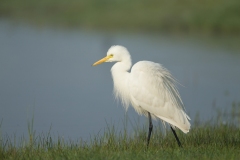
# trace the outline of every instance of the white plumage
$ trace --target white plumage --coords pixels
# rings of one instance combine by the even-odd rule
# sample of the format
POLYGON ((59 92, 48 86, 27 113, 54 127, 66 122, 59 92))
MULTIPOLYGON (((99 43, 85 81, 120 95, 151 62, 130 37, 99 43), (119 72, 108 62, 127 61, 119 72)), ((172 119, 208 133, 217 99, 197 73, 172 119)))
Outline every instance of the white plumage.
POLYGON ((189 120, 190 120, 189 116, 185 112, 184 106, 179 94, 175 85, 176 82, 168 70, 161 65, 160 64, 148 61, 141 61, 137 63, 131 67, 131 57, 128 51, 125 47, 121 46, 112 46, 108 51, 106 57, 100 60, 93 64, 94 66, 104 62, 116 62, 111 69, 112 76, 114 84, 114 92, 116 97, 120 99, 124 107, 127 109, 130 104, 131 104, 138 114, 143 114, 146 116, 150 113, 152 117, 156 118, 157 117, 173 126, 175 126, 181 130, 185 133, 189 132, 190 126, 189 120))

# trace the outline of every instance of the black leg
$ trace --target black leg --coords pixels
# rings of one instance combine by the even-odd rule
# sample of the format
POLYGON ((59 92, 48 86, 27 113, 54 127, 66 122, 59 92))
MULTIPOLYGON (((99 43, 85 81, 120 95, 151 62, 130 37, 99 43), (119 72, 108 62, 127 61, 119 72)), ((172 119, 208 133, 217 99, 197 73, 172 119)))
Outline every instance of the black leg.
POLYGON ((182 146, 179 140, 175 131, 172 127, 171 125, 171 129, 178 143, 179 147, 183 147, 182 146))
POLYGON ((149 145, 149 143, 152 131, 153 127, 151 116, 151 115, 148 111, 149 125, 149 130, 147 140, 147 148, 149 145))

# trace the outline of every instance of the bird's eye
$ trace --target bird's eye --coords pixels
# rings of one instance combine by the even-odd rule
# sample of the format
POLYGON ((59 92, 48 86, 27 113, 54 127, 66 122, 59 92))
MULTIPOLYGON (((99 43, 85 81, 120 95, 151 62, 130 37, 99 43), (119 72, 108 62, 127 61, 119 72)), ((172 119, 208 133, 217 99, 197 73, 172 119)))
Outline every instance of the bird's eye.
POLYGON ((110 54, 111 59, 113 56, 113 54, 110 54))

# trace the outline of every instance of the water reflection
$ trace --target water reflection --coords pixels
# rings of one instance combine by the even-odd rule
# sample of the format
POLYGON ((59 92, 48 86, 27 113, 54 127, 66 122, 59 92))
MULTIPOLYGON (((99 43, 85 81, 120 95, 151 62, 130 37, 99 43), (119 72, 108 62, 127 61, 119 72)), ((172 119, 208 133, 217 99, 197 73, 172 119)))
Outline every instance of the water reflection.
MULTIPOLYGON (((3 19, 0 23, 0 46, 1 50, 0 57, 0 118, 2 122, 1 130, 3 135, 6 134, 27 135, 27 123, 32 117, 34 112, 34 129, 39 133, 48 132, 52 125, 51 131, 53 134, 63 136, 67 138, 76 139, 80 137, 84 139, 88 139, 90 134, 97 133, 103 129, 109 121, 121 128, 124 117, 125 111, 114 99, 112 95, 112 81, 110 73, 111 64, 105 64, 95 68, 91 67, 92 63, 104 56, 108 48, 114 44, 124 45, 130 52, 134 63, 140 60, 149 60, 161 63, 168 68, 183 86, 179 86, 181 96, 186 107, 188 114, 194 119, 195 114, 199 111, 201 119, 206 120, 212 117, 214 112, 213 107, 224 108, 230 108, 233 101, 240 102, 240 54, 231 54, 235 51, 230 51, 223 49, 220 45, 218 48, 212 47, 203 43, 201 44, 195 40, 178 37, 171 37, 156 35, 147 35, 120 33, 108 33, 72 30, 56 30, 52 28, 37 29, 24 25, 13 25, 3 19)), ((128 113, 128 116, 136 120, 138 116, 131 108, 128 113)), ((145 121, 145 117, 140 117, 141 122, 145 121)))

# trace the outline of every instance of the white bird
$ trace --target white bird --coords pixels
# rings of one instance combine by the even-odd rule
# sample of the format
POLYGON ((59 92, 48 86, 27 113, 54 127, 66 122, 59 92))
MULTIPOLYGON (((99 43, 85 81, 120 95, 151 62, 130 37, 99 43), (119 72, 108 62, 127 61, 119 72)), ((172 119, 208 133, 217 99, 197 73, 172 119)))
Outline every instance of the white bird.
POLYGON ((127 109, 129 107, 130 103, 138 114, 148 116, 149 120, 149 128, 147 140, 147 147, 149 143, 153 126, 152 123, 152 117, 155 119, 160 118, 164 124, 164 121, 170 124, 171 129, 179 145, 181 148, 181 144, 179 140, 175 131, 175 127, 179 128, 182 132, 186 133, 189 132, 190 126, 189 120, 190 120, 189 116, 185 113, 185 109, 179 93, 175 85, 176 81, 175 80, 168 70, 161 65, 150 61, 140 61, 132 66, 131 57, 127 49, 122 46, 117 45, 110 47, 107 53, 107 56, 98 61, 93 64, 95 66, 104 62, 116 62, 111 69, 112 76, 114 84, 114 91, 116 98, 120 99, 124 107, 127 109))

